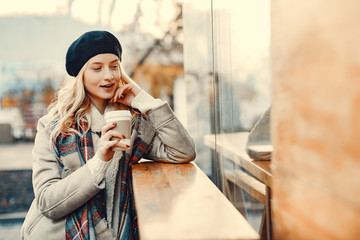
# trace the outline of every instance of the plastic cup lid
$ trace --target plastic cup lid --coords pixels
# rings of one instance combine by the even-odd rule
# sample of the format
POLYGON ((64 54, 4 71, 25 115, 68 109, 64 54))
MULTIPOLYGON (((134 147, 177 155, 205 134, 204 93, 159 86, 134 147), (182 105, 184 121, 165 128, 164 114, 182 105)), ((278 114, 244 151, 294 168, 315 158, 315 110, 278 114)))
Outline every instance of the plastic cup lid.
POLYGON ((110 118, 127 117, 131 117, 131 114, 129 110, 118 110, 114 111, 106 112, 104 116, 105 119, 110 118))

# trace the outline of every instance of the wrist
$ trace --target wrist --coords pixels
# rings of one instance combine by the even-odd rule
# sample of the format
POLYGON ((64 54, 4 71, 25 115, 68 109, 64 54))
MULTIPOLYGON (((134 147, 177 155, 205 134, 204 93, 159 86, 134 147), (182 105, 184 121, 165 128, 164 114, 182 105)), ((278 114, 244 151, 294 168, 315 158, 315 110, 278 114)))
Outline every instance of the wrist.
POLYGON ((103 161, 103 162, 107 162, 104 157, 103 154, 99 154, 97 151, 97 154, 96 152, 93 158, 93 159, 97 159, 103 161))
POLYGON ((104 178, 107 170, 109 166, 111 161, 107 161, 107 162, 102 160, 96 156, 95 155, 92 159, 87 162, 88 167, 93 178, 96 184, 100 184, 101 182, 104 178))
POLYGON ((148 111, 158 107, 166 103, 160 99, 156 99, 154 98, 144 90, 141 90, 135 97, 131 103, 131 107, 134 108, 138 109, 141 113, 145 113, 148 111))

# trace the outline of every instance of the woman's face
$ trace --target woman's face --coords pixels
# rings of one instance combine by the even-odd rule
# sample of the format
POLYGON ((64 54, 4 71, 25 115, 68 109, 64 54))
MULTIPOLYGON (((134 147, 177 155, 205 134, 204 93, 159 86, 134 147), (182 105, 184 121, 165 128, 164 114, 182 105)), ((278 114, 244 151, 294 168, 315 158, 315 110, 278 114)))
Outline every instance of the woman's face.
POLYGON ((114 94, 119 85, 119 83, 121 76, 119 61, 118 57, 116 55, 108 53, 103 54, 99 54, 95 56, 90 59, 86 68, 83 76, 84 86, 86 90, 88 95, 91 99, 96 105, 103 105, 107 99, 110 99, 114 94))

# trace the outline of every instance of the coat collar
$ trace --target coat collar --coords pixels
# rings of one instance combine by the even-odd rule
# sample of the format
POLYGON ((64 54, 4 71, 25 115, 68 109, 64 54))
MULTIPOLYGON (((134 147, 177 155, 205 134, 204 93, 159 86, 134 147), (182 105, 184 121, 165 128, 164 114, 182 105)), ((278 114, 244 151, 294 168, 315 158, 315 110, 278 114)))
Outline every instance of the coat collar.
MULTIPOLYGON (((90 128, 92 132, 101 132, 103 126, 105 125, 105 121, 104 117, 94 105, 92 104, 91 106, 90 115, 92 122, 91 120, 91 124, 90 128)), ((120 109, 120 107, 119 105, 115 103, 116 104, 109 104, 105 109, 105 113, 111 111, 112 111, 120 109)))

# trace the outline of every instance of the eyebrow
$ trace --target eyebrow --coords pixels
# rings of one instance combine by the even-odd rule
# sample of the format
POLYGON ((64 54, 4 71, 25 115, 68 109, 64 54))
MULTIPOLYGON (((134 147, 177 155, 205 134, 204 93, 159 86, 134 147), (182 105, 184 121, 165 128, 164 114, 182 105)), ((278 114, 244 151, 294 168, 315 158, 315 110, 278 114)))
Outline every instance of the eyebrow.
MULTIPOLYGON (((105 64, 102 62, 94 62, 90 63, 90 65, 97 64, 105 64)), ((118 59, 116 59, 112 61, 109 63, 111 64, 118 61, 118 59)))

